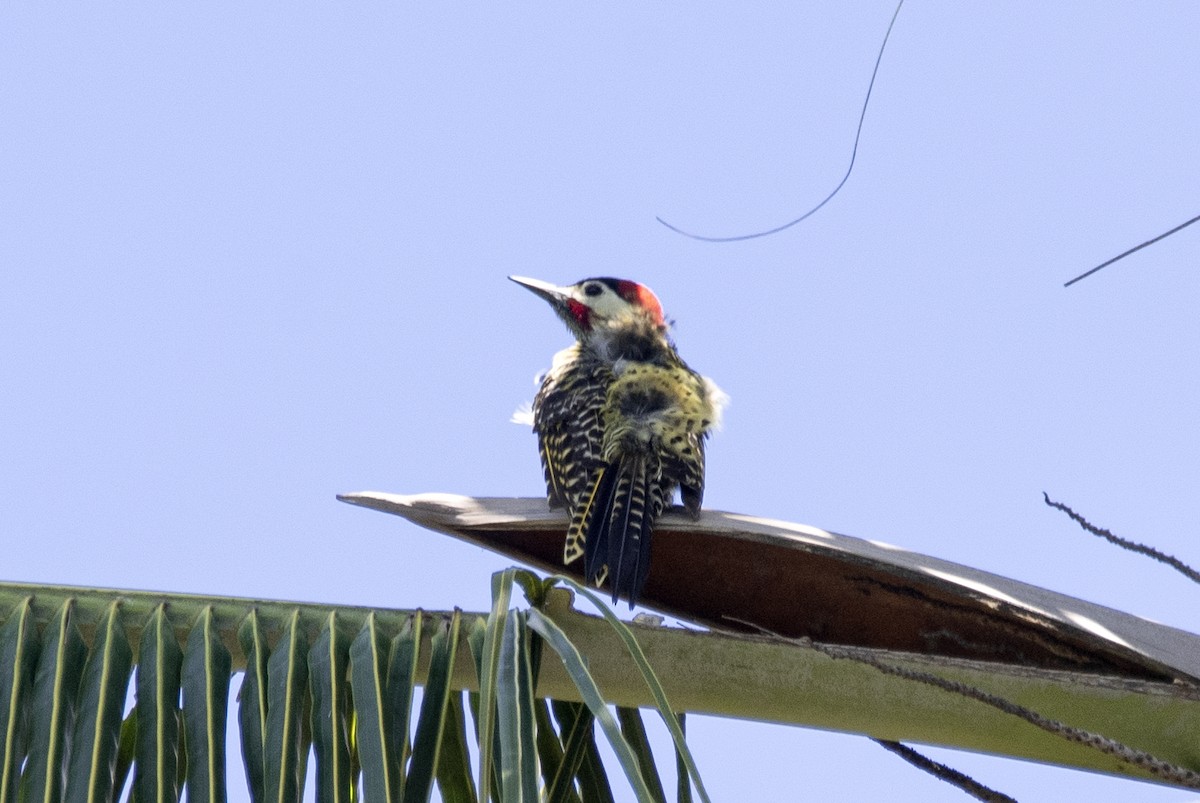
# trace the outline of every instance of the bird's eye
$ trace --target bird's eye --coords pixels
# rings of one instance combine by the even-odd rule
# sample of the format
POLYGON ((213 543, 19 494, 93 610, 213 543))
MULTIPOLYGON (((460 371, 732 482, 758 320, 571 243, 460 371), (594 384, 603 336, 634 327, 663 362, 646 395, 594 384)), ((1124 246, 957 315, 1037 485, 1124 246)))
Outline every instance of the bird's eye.
POLYGON ((594 297, 602 294, 603 288, 598 284, 587 284, 584 289, 585 295, 594 297))

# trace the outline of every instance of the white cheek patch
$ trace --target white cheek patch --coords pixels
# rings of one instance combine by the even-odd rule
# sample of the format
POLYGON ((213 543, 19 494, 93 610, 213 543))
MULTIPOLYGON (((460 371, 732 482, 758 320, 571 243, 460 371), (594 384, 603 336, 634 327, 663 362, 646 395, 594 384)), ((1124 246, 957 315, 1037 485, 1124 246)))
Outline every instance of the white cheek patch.
POLYGON ((591 309, 594 315, 603 319, 613 319, 629 311, 632 306, 606 286, 601 284, 602 291, 599 295, 591 296, 587 295, 582 289, 577 289, 572 296, 578 301, 591 309))

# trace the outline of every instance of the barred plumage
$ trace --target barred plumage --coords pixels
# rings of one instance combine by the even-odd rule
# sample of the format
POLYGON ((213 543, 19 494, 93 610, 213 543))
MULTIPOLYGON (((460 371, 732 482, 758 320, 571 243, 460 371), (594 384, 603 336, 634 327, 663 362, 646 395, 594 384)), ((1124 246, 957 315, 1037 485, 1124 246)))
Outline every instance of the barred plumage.
POLYGON ((534 427, 538 437, 540 454, 546 480, 549 503, 552 508, 565 507, 572 518, 564 549, 564 563, 568 565, 584 555, 583 521, 576 521, 575 514, 593 493, 595 476, 604 464, 601 455, 603 429, 601 413, 613 375, 611 366, 585 351, 577 343, 556 355, 553 366, 544 379, 533 404, 534 427))
POLYGON ((610 586, 614 603, 620 594, 635 605, 650 569, 650 545, 653 524, 679 488, 686 511, 698 517, 704 490, 704 441, 716 423, 724 394, 685 364, 668 338, 660 304, 652 292, 635 282, 608 278, 588 279, 564 288, 533 280, 510 277, 547 300, 576 336, 578 343, 558 353, 534 401, 533 416, 551 507, 565 507, 571 518, 564 547, 564 564, 584 557, 584 576, 590 584, 610 586))

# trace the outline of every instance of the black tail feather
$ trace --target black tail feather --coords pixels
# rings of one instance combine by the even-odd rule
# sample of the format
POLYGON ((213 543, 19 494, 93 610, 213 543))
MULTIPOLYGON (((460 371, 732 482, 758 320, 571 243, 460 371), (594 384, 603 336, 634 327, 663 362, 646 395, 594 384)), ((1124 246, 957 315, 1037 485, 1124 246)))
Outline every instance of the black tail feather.
POLYGON ((613 573, 612 591, 614 604, 619 593, 625 595, 632 609, 641 590, 640 578, 644 583, 643 565, 649 566, 649 535, 646 518, 646 468, 644 460, 635 458, 628 461, 620 475, 614 497, 613 521, 610 530, 610 569, 613 573))
POLYGON ((607 469, 597 490, 586 539, 585 575, 589 583, 601 584, 607 580, 615 604, 619 596, 625 597, 632 608, 637 602, 649 572, 651 523, 654 516, 661 511, 661 506, 650 485, 650 475, 645 457, 626 457, 607 469))
POLYGON ((584 570, 585 582, 590 585, 598 586, 604 582, 607 569, 609 534, 608 524, 613 504, 613 495, 616 485, 618 472, 614 466, 605 466, 600 475, 593 496, 585 531, 584 546, 584 570))

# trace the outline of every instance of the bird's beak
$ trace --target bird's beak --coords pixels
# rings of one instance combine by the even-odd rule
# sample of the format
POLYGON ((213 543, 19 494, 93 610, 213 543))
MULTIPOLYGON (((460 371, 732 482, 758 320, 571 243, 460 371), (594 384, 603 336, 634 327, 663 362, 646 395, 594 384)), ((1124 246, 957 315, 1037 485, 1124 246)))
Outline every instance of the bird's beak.
POLYGON ((544 299, 557 309, 565 305, 568 296, 567 289, 540 280, 518 276, 508 276, 509 279, 522 286, 544 299))

